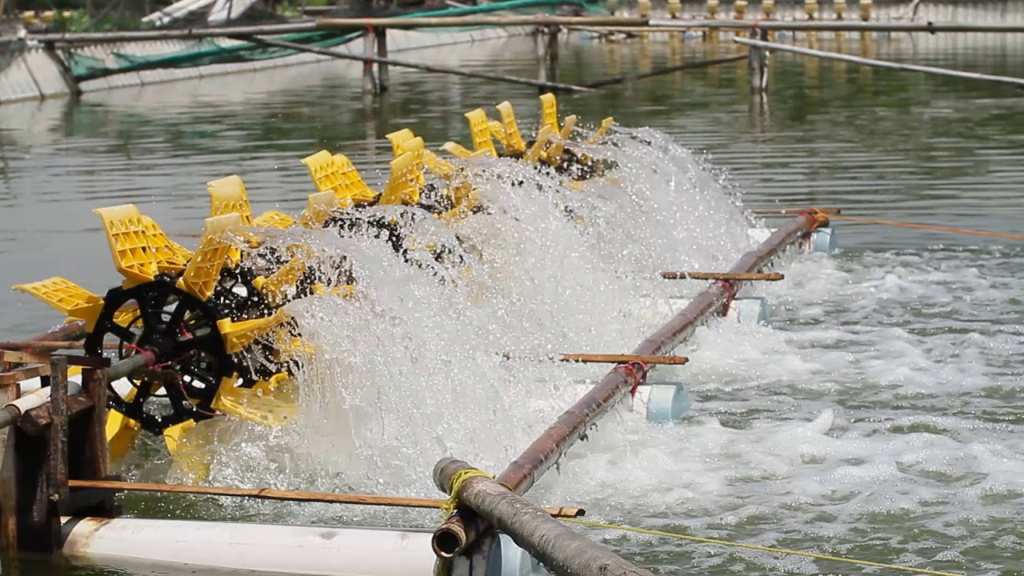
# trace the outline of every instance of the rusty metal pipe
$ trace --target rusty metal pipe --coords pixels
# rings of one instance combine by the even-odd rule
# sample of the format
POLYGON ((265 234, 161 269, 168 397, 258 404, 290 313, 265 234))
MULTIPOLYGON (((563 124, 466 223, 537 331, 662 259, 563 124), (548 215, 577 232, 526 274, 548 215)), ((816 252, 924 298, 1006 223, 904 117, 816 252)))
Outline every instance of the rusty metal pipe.
MULTIPOLYGON (((636 375, 616 368, 611 371, 592 389, 564 413, 495 479, 517 494, 523 494, 583 435, 589 426, 607 412, 637 384, 636 375)), ((661 328, 639 344, 632 354, 653 355, 665 355, 680 345, 710 316, 728 302, 731 296, 742 287, 743 281, 716 282, 697 295, 684 309, 661 328)), ((758 247, 742 256, 729 273, 748 273, 760 271, 784 249, 805 237, 816 228, 827 223, 827 217, 823 215, 801 214, 778 229, 758 247)), ((448 557, 462 554, 473 540, 462 536, 470 531, 450 529, 445 523, 435 530, 435 541, 446 546, 437 556, 448 557)))

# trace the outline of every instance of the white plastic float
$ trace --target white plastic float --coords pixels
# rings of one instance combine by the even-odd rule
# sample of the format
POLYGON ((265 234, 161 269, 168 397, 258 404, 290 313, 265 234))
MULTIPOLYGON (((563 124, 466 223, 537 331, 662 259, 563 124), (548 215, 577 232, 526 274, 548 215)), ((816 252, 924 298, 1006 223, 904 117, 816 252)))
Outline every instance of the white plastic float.
MULTIPOLYGON (((169 572, 176 567, 193 575, 198 569, 323 576, 433 576, 436 558, 431 547, 432 530, 361 527, 327 527, 199 521, 138 519, 62 518, 65 541, 62 552, 74 564, 129 569, 144 566, 150 571, 169 572)), ((485 576, 520 576, 549 574, 506 535, 501 535, 491 551, 485 576)))

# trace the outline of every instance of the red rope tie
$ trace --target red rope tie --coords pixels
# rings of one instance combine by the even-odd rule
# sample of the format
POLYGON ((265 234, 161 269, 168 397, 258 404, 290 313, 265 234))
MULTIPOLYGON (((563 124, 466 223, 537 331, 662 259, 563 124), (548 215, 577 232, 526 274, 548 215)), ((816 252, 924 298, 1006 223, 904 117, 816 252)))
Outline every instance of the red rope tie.
POLYGON ((724 316, 728 311, 732 302, 734 301, 736 294, 736 286, 730 281, 722 279, 719 279, 714 282, 722 285, 726 291, 727 295, 727 299, 723 305, 721 314, 724 316))
POLYGON ((127 344, 126 347, 142 355, 146 358, 148 367, 153 368, 156 364, 156 358, 154 353, 150 351, 135 345, 136 344, 127 344))
POLYGON ((615 366, 616 371, 620 368, 633 378, 633 384, 630 391, 630 395, 634 397, 639 386, 645 383, 649 367, 646 363, 639 361, 632 361, 615 366))

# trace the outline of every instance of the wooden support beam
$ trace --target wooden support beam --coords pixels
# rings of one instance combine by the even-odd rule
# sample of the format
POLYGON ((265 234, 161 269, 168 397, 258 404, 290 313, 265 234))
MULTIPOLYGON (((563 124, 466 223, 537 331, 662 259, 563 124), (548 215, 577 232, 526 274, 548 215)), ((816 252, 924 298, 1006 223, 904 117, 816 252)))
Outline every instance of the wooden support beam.
POLYGON ((59 550, 61 545, 61 515, 68 500, 68 466, 69 400, 67 374, 68 362, 64 356, 53 356, 50 365, 50 402, 51 424, 49 428, 49 511, 48 520, 50 524, 54 550, 59 550))
POLYGON ((779 281, 784 279, 783 273, 716 273, 694 272, 662 272, 660 276, 664 279, 683 279, 706 280, 747 281, 779 281))
MULTIPOLYGON (((378 57, 386 60, 388 57, 387 32, 386 28, 374 28, 373 33, 375 37, 378 57)), ((385 62, 378 62, 377 67, 377 76, 378 88, 380 92, 384 92, 388 90, 390 82, 388 64, 385 62)))
MULTIPOLYGON (((15 441, 17 434, 14 428, 0 429, 0 550, 7 552, 14 552, 18 549, 17 516, 17 463, 15 441)), ((20 396, 20 386, 16 385, 0 387, 0 406, 15 400, 20 396)))
MULTIPOLYGON (((7 341, 5 342, 0 342, 0 350, 15 350, 39 352, 62 350, 84 349, 84 342, 80 341, 7 341)), ((112 342, 106 342, 101 346, 105 349, 118 349, 120 344, 112 342)))
MULTIPOLYGON (((48 432, 55 420, 53 412, 52 398, 53 390, 51 390, 51 402, 28 411, 21 415, 18 421, 18 427, 26 434, 33 437, 39 437, 48 432)), ((94 405, 92 399, 84 394, 74 394, 68 396, 66 402, 67 420, 73 422, 77 421, 88 413, 94 405)))
MULTIPOLYGON (((440 509, 447 501, 443 499, 311 492, 290 490, 281 490, 266 488, 246 488, 199 486, 171 484, 110 481, 69 480, 69 486, 73 489, 95 489, 131 492, 145 492, 246 498, 300 502, 309 502, 430 509, 440 509)), ((552 507, 542 509, 548 514, 554 517, 579 517, 585 514, 584 509, 568 507, 552 507)))

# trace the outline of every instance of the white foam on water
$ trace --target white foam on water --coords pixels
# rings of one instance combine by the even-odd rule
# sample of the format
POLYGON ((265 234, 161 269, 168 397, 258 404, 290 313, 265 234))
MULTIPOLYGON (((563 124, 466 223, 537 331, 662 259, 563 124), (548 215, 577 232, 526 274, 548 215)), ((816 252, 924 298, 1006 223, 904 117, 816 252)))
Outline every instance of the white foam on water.
MULTIPOLYGON (((712 322, 676 352, 692 358, 688 366, 653 371, 652 378, 686 381, 693 401, 693 413, 674 425, 649 425, 640 411, 618 410, 607 417, 528 493, 537 504, 585 507, 592 518, 703 536, 979 574, 1020 569, 1021 539, 1014 525, 1024 491, 1024 446, 1017 434, 1024 364, 1015 353, 1022 345, 1019 251, 1005 248, 934 248, 909 251, 790 256, 782 268, 787 280, 754 288, 773 304, 774 327, 712 322), (1001 557, 971 555, 982 545, 1006 551, 1001 557)), ((504 351, 540 356, 562 352, 627 352, 666 319, 645 318, 634 309, 646 297, 695 293, 704 283, 658 281, 659 270, 726 270, 749 247, 745 222, 729 193, 693 156, 650 129, 616 135, 616 147, 601 149, 618 161, 618 185, 600 184, 582 194, 508 161, 484 161, 475 180, 494 210, 436 234, 457 234, 470 249, 471 279, 448 283, 404 262, 380 242, 330 239, 322 232, 301 237, 350 254, 363 296, 353 301, 321 296, 289 304, 308 340, 323 351, 300 374, 304 413, 287 428, 272 430, 227 421, 235 436, 221 449, 209 483, 439 497, 429 477, 435 461, 451 454, 490 472, 499 472, 582 393, 575 380, 600 378, 608 367, 501 359, 504 351), (585 221, 578 227, 562 209, 567 203, 585 221)), ((814 573, 847 568, 811 559, 587 529, 660 573, 814 573)), ((233 503, 235 515, 279 513, 294 521, 320 520, 433 524, 437 512, 425 512, 233 503)))

